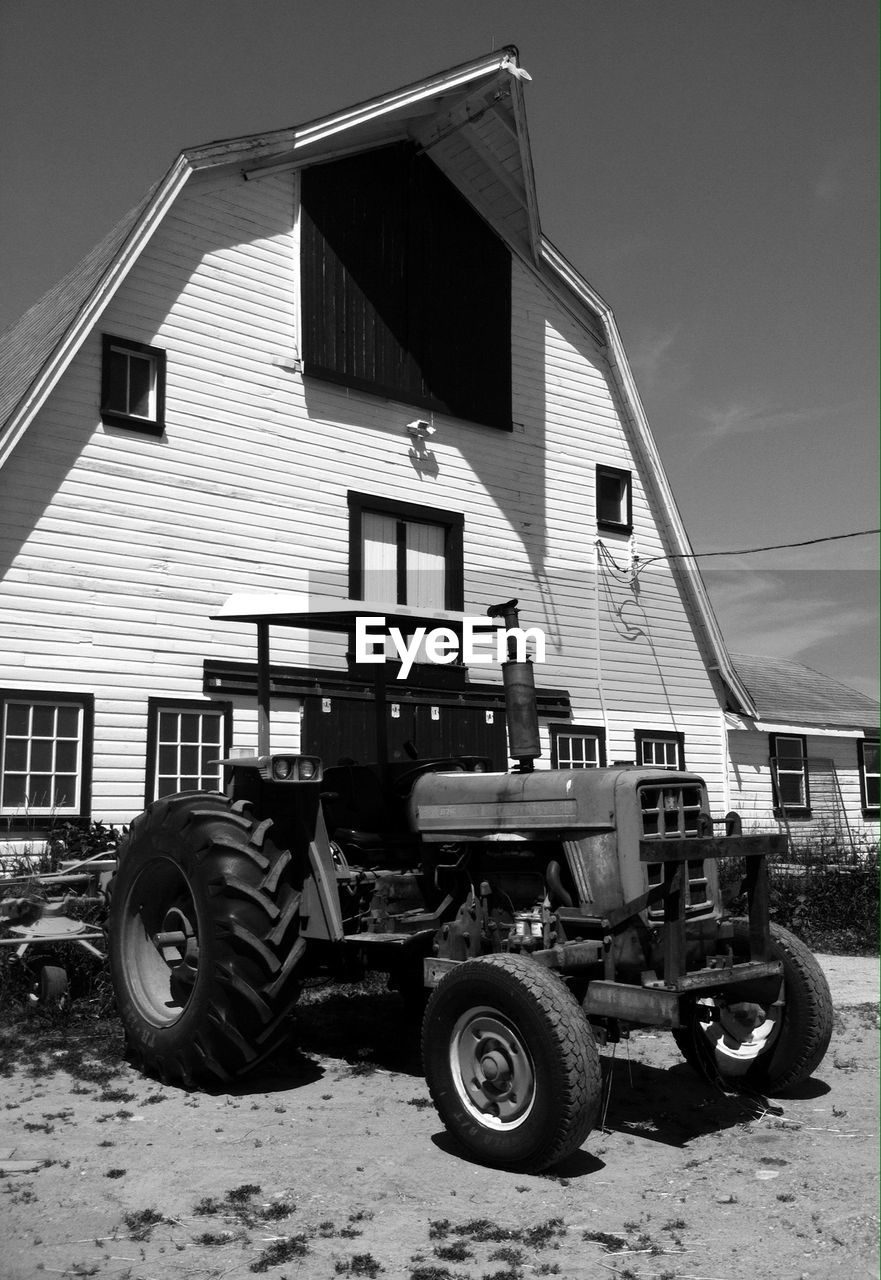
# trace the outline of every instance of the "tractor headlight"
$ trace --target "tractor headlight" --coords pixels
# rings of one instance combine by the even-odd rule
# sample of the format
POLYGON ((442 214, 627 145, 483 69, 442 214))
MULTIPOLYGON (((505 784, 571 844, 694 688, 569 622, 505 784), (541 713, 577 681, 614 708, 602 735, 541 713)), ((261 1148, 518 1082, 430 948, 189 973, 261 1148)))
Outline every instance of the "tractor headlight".
POLYGON ((293 762, 288 758, 280 757, 273 759, 272 769, 274 778, 280 780, 287 780, 292 776, 293 770, 293 762))
POLYGON ((308 780, 314 777, 315 771, 315 767, 314 762, 308 759, 301 759, 300 764, 299 775, 302 780, 308 780))

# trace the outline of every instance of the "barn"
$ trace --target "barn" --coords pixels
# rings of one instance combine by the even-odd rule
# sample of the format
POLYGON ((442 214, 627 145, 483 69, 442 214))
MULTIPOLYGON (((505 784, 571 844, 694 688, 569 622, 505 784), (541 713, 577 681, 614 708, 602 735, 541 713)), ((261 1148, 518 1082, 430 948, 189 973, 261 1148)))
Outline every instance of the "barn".
MULTIPOLYGON (((716 813, 731 807, 727 713, 755 723, 759 712, 721 637, 669 487, 611 310, 542 232, 526 122, 526 77, 512 46, 306 124, 186 149, 134 210, 4 336, 0 358, 0 609, 0 818, 6 842, 25 841, 70 818, 125 823, 151 799, 181 789, 218 787, 218 756, 257 741, 256 674, 251 627, 213 620, 232 593, 301 592, 314 601, 349 601, 481 618, 492 603, 517 597, 523 625, 539 628, 546 645, 535 667, 543 753, 537 767, 587 767, 625 761, 691 769, 705 776, 716 813)), ((273 747, 355 759, 363 757, 372 687, 349 637, 293 632, 273 638, 273 747)), ((476 752, 506 768, 505 707, 497 665, 417 661, 404 677, 392 661, 385 694, 391 756, 476 752)))

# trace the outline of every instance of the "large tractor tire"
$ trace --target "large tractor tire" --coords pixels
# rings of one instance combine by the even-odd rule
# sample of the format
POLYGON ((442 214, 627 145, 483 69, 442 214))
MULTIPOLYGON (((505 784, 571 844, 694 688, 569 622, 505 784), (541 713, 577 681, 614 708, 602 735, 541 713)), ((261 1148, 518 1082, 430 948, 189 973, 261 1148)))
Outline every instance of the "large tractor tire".
MULTIPOLYGON (((694 1003, 688 1025, 672 1033, 686 1061, 708 1080, 734 1090, 752 1090, 766 1094, 786 1094, 808 1079, 824 1057, 831 1037, 833 1017, 832 1000, 825 977, 813 954, 797 937, 782 927, 772 924, 770 958, 783 963, 783 985, 780 999, 766 1007, 747 1004, 716 1007, 713 1000, 700 999, 694 1003)), ((749 922, 743 918, 734 919, 733 949, 736 961, 749 958, 749 922)))
POLYGON ((573 996, 559 978, 524 956, 499 954, 457 964, 440 982, 429 1000, 423 1025, 423 1061, 431 1096, 446 1128, 470 1155, 484 1164, 533 1174, 563 1159, 582 1144, 594 1122, 601 1098, 601 1074, 597 1048, 589 1025, 573 996))
POLYGON ((272 821, 255 822, 244 802, 232 802, 220 794, 185 793, 156 801, 136 819, 120 848, 118 868, 112 881, 108 928, 110 971, 131 1055, 140 1068, 169 1082, 225 1084, 247 1072, 276 1048, 286 1034, 286 1017, 296 995, 295 970, 306 944, 299 936, 299 911, 303 870, 271 837, 272 821))

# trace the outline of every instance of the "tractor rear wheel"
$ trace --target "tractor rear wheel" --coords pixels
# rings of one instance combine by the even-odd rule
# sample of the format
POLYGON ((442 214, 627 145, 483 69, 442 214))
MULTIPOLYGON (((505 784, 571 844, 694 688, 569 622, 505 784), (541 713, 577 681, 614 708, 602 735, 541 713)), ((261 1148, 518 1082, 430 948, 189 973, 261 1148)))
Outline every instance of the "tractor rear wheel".
POLYGON ((519 955, 497 954, 458 964, 439 983, 428 1002, 423 1027, 423 1060, 430 1093, 445 1127, 473 1157, 485 1164, 522 1172, 537 1172, 569 1155, 581 1145, 593 1125, 602 1093, 599 1059, 592 1031, 577 1002, 559 978, 531 960, 519 955))
POLYGON ((302 872, 288 850, 278 847, 271 838, 271 821, 255 822, 244 802, 232 802, 220 794, 185 793, 156 801, 136 819, 120 848, 118 868, 110 887, 109 950, 111 976, 131 1055, 143 1069, 166 1080, 188 1085, 196 1081, 221 1085, 245 1073, 275 1049, 286 1034, 285 1018, 296 996, 295 970, 306 944, 298 935, 302 872))
MULTIPOLYGON (((783 1094, 801 1085, 818 1066, 828 1047, 832 1033, 833 1009, 827 981, 815 957, 800 939, 782 927, 772 923, 770 957, 783 963, 783 981, 781 998, 767 1006, 745 1003, 724 1005, 711 999, 696 1000, 688 1025, 672 1033, 688 1064, 711 1081, 731 1089, 750 1089, 769 1094, 783 1094)), ((733 951, 736 960, 749 958, 749 922, 744 918, 734 919, 733 951)))

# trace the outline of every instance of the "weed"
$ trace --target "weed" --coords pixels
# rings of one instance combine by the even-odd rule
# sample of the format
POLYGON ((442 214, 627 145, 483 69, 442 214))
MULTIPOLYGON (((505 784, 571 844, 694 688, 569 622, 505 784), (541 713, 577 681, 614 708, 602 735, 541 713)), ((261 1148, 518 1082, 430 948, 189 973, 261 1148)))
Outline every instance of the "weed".
POLYGON ((195 1243, 207 1246, 218 1246, 230 1243, 234 1237, 232 1233, 227 1231, 215 1232, 206 1231, 193 1238, 195 1243))
POLYGON ((451 1227, 449 1219, 430 1221, 428 1234, 430 1239, 444 1239, 449 1234, 451 1227))
POLYGON ((227 1202, 232 1206, 245 1205, 255 1196, 261 1193, 261 1189, 260 1185, 248 1183, 242 1185, 227 1192, 226 1197, 227 1202))
POLYGON ((163 1220, 162 1216, 151 1207, 140 1211, 135 1211, 124 1215, 124 1222, 133 1239, 143 1241, 148 1240, 154 1227, 163 1220))
POLYGON ((606 1232, 586 1231, 582 1235, 582 1240, 598 1243, 609 1252, 618 1252, 623 1250, 628 1247, 628 1242, 624 1237, 618 1236, 606 1232))
POLYGON ((522 1234, 522 1241, 534 1249, 541 1249, 545 1247, 556 1237, 564 1235, 567 1229, 561 1218, 551 1218, 544 1223, 527 1229, 522 1234))
POLYGON ((136 1094, 128 1090, 120 1088, 106 1088, 98 1095, 97 1100, 103 1102, 128 1103, 135 1100, 136 1094))
POLYGON ((303 1234, 272 1242, 250 1266, 250 1270, 255 1273, 266 1272, 272 1267, 278 1266, 295 1258, 303 1258, 309 1251, 309 1247, 303 1234))
POLYGON ((786 1203, 790 1203, 794 1202, 796 1198, 794 1194, 790 1193, 780 1193, 775 1197, 779 1202, 786 1203))
POLYGON ((489 1261, 502 1261, 507 1263, 512 1267, 521 1266, 524 1261, 524 1255, 523 1251, 511 1246, 504 1246, 495 1250, 489 1254, 489 1261))
POLYGON ((386 1269, 369 1253, 353 1255, 349 1264, 352 1275, 374 1278, 386 1269))
POLYGON ((465 1261, 473 1256, 471 1252, 464 1243, 459 1240, 448 1245, 440 1245, 436 1246, 434 1251, 436 1256, 441 1259, 446 1261, 459 1262, 465 1261))
POLYGON ((282 1219, 289 1216, 294 1213, 296 1206, 293 1202, 279 1201, 264 1207, 258 1211, 258 1217, 264 1221, 273 1221, 282 1219))
POLYGON ((160 1094, 152 1094, 142 1100, 141 1105, 153 1105, 161 1103, 167 1100, 167 1098, 160 1094))
POLYGON ((205 1197, 194 1206, 192 1211, 195 1216, 207 1216, 217 1214, 221 1212, 223 1207, 219 1201, 212 1197, 205 1197))
POLYGON ((424 1109, 432 1106, 430 1098, 418 1097, 407 1100, 407 1104, 418 1109, 424 1109))
POLYGON ((676 1231, 684 1229, 688 1226, 687 1222, 682 1218, 678 1218, 672 1219, 665 1223, 661 1229, 665 1231, 676 1231))
POLYGON ((560 1275, 560 1266, 556 1263, 540 1263, 536 1269, 537 1275, 560 1275))
POLYGON ((520 1233, 510 1229, 498 1226, 487 1219, 473 1219, 453 1229, 454 1234, 461 1236, 470 1236, 472 1240, 479 1243, 488 1242, 501 1242, 521 1239, 520 1233))
POLYGON ((118 1179, 124 1177, 127 1171, 126 1169, 118 1168, 111 1168, 106 1172, 104 1176, 111 1179, 118 1179))

